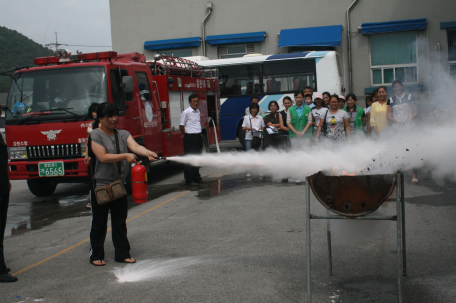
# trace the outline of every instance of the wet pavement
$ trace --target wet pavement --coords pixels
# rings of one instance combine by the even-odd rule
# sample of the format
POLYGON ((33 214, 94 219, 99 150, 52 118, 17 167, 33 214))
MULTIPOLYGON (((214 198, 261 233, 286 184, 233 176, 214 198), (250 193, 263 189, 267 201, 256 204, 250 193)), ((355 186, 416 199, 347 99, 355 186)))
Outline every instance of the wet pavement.
MULTIPOLYGON (((107 265, 98 269, 88 263, 90 212, 85 206, 88 200, 88 185, 60 184, 53 196, 38 198, 29 193, 23 181, 14 181, 5 244, 7 263, 20 280, 16 283, 0 285, 0 302, 269 302, 306 302, 306 255, 305 186, 296 186, 292 180, 286 183, 255 175, 251 178, 213 168, 200 169, 205 183, 200 186, 184 186, 182 165, 174 163, 154 167, 149 176, 149 202, 136 205, 129 196, 128 233, 133 255, 140 263, 136 266, 114 263, 112 242, 108 233, 105 245, 107 265)), ((410 184, 410 176, 406 176, 406 201, 408 265, 408 277, 403 279, 403 302, 452 302, 456 296, 456 264, 454 260, 456 245, 452 240, 456 235, 456 182, 437 183, 421 175, 419 185, 410 184)), ((396 302, 396 237, 395 222, 389 223, 363 241, 355 243, 349 241, 349 235, 341 233, 333 237, 333 277, 328 276, 326 224, 323 220, 312 220, 312 285, 314 302, 396 302)), ((311 194, 312 213, 324 214, 325 210, 311 194)), ((392 214, 395 209, 395 203, 387 202, 381 208, 382 214, 392 214)))
MULTIPOLYGON (((88 184, 59 184, 53 195, 44 197, 36 197, 29 190, 25 181, 21 180, 14 180, 12 183, 12 189, 8 214, 8 218, 5 233, 5 237, 15 236, 28 231, 38 229, 63 219, 85 216, 91 216, 91 210, 85 206, 89 203, 89 188, 88 184)), ((152 167, 151 171, 148 175, 148 183, 149 199, 152 200, 173 192, 188 190, 182 180, 174 184, 167 184, 155 185, 167 178, 183 174, 183 170, 182 165, 169 162, 169 163, 152 167)), ((238 141, 227 141, 220 144, 220 149, 222 152, 231 151, 240 151, 242 148, 238 141)), ((211 196, 211 190, 207 190, 213 187, 212 183, 208 183, 197 193, 202 197, 207 195, 211 196)), ((128 198, 129 204, 129 209, 138 205, 134 203, 133 199, 130 194, 128 198)), ((212 145, 209 150, 216 153, 216 145, 212 145)))

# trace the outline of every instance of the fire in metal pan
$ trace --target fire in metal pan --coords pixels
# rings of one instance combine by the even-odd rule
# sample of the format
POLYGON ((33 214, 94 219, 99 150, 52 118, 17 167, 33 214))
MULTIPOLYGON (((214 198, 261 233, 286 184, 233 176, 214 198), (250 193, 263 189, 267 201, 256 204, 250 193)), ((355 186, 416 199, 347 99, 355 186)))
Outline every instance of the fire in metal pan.
POLYGON ((396 181, 396 174, 382 175, 331 176, 327 176, 320 172, 309 177, 310 181, 310 186, 314 194, 320 203, 328 209, 338 214, 349 217, 362 216, 373 212, 379 208, 388 198, 392 193, 395 187, 396 181))

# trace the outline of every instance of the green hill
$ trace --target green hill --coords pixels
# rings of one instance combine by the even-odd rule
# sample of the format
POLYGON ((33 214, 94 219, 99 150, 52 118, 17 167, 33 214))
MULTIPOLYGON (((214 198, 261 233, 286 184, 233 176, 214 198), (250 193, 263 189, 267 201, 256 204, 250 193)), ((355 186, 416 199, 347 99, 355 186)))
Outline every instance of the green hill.
MULTIPOLYGON (((0 25, 0 73, 14 67, 35 66, 33 62, 33 58, 47 56, 51 56, 55 53, 51 50, 46 48, 14 30, 9 29, 0 25)), ((0 76, 0 93, 9 91, 10 79, 8 76, 0 76)))

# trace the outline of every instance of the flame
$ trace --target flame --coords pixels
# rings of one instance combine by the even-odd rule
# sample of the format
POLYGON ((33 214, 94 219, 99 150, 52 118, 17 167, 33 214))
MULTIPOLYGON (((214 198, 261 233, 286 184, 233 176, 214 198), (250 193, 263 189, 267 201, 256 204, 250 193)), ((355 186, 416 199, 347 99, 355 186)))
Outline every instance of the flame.
MULTIPOLYGON (((331 177, 333 174, 338 175, 339 166, 338 168, 338 166, 334 166, 333 170, 331 172, 331 177)), ((350 174, 344 171, 342 173, 343 176, 355 176, 355 173, 350 174)))
POLYGON ((355 176, 355 173, 349 174, 347 172, 343 171, 343 176, 355 176))

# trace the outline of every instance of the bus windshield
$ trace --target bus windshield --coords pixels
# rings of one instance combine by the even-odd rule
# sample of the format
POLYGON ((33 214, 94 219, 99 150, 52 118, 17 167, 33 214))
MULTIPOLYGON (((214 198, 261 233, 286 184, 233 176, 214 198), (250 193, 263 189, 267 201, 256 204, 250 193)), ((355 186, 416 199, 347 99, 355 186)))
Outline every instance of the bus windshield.
POLYGON ((52 119, 62 120, 69 117, 74 118, 87 118, 87 111, 91 104, 95 102, 99 103, 108 101, 106 74, 105 68, 101 66, 97 67, 90 67, 61 68, 18 73, 13 76, 11 86, 8 97, 7 105, 9 109, 6 113, 6 123, 15 121, 19 123, 26 118, 28 122, 41 121, 44 119, 51 119, 48 115, 52 113, 52 119))
POLYGON ((220 74, 220 91, 221 97, 230 97, 246 95, 271 94, 277 94, 297 91, 302 90, 305 86, 309 86, 316 90, 315 59, 307 59, 305 60, 296 60, 247 64, 229 65, 218 67, 220 74))

